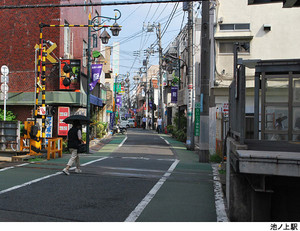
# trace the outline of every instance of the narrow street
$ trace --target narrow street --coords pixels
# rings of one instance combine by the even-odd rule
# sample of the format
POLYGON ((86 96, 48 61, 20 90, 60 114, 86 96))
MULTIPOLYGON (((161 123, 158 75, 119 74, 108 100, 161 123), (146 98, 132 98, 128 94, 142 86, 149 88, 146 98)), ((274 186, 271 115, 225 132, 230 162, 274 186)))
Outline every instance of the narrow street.
POLYGON ((70 154, 64 154, 62 158, 53 159, 46 161, 31 163, 21 163, 12 167, 0 169, 0 221, 41 221, 45 222, 58 221, 119 222, 151 222, 206 222, 223 221, 227 219, 225 215, 216 208, 214 186, 215 182, 211 165, 207 163, 199 163, 197 155, 193 152, 186 150, 183 144, 164 134, 159 135, 151 131, 139 129, 129 129, 127 135, 117 135, 99 145, 91 146, 92 154, 82 154, 80 158, 83 173, 77 174, 71 170, 70 176, 64 175, 61 171, 67 162, 70 154))

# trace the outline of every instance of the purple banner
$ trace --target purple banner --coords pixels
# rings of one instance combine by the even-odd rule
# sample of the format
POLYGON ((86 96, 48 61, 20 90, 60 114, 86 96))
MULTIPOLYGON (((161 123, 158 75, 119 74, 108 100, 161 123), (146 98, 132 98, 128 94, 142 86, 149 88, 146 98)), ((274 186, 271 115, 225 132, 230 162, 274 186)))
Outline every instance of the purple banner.
POLYGON ((113 112, 114 113, 110 113, 110 126, 109 126, 111 130, 113 129, 115 117, 115 113, 113 112))
POLYGON ((149 107, 152 111, 153 104, 151 100, 149 102, 149 107))
POLYGON ((98 81, 99 79, 100 81, 100 78, 102 70, 103 64, 92 64, 91 68, 92 70, 92 79, 90 85, 89 83, 90 88, 90 91, 92 91, 96 85, 98 81))
POLYGON ((176 86, 172 86, 171 89, 171 103, 177 103, 178 89, 178 87, 176 86))
POLYGON ((122 95, 117 95, 116 98, 116 105, 121 107, 122 105, 122 95))

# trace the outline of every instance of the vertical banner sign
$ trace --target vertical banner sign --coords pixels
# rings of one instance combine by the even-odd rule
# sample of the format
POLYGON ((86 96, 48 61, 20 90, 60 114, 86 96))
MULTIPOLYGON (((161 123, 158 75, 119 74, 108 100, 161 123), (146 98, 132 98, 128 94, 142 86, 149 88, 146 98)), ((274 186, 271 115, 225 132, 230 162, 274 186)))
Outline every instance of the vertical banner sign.
POLYGON ((171 89, 171 103, 175 103, 176 105, 177 101, 178 91, 178 87, 176 86, 172 86, 171 89))
POLYGON ((121 84, 119 83, 114 83, 114 92, 118 92, 117 93, 121 92, 121 84))
POLYGON ((58 107, 58 135, 61 136, 67 136, 69 128, 68 124, 67 124, 63 122, 62 121, 66 118, 70 116, 70 108, 68 107, 58 107))
POLYGON ((113 127, 115 118, 115 113, 113 112, 114 113, 110 113, 110 128, 112 131, 113 127))
POLYGON ((53 122, 53 117, 51 116, 47 116, 46 119, 46 128, 45 133, 46 137, 46 144, 48 144, 48 140, 47 138, 52 138, 53 122))
POLYGON ((187 113, 188 117, 191 117, 193 113, 192 108, 192 96, 193 86, 194 85, 190 84, 188 86, 188 98, 187 113))
POLYGON ((153 105, 153 104, 151 100, 149 100, 149 107, 152 111, 153 105))
POLYGON ((92 78, 91 82, 89 86, 90 86, 90 91, 92 91, 100 79, 101 74, 103 66, 103 64, 92 64, 91 68, 92 70, 92 78))
MULTIPOLYGON (((51 116, 47 116, 45 122, 46 129, 45 130, 46 144, 48 144, 48 138, 52 138, 53 126, 53 117, 51 116)), ((42 120, 41 118, 37 118, 37 122, 38 124, 42 124, 42 120)), ((42 137, 42 133, 40 133, 40 137, 42 137)))
POLYGON ((60 60, 60 76, 59 89, 70 90, 80 90, 80 80, 81 64, 81 60, 73 59, 64 59, 60 60), (67 64, 71 67, 71 71, 69 73, 65 73, 63 69, 64 65, 67 64), (70 78, 71 84, 68 86, 64 86, 63 84, 63 80, 66 78, 70 78))
POLYGON ((122 106, 122 95, 117 95, 116 98, 116 105, 120 107, 122 106))
POLYGON ((200 116, 201 108, 201 104, 200 102, 196 102, 195 105, 195 121, 194 136, 200 136, 200 116))

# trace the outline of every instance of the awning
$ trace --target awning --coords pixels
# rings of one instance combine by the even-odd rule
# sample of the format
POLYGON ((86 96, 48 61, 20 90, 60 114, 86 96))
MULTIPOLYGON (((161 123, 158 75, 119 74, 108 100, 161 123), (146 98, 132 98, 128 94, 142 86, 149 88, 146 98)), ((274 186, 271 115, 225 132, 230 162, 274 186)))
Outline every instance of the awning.
POLYGON ((97 97, 93 95, 90 95, 90 103, 94 105, 96 105, 102 107, 103 105, 102 99, 97 97))

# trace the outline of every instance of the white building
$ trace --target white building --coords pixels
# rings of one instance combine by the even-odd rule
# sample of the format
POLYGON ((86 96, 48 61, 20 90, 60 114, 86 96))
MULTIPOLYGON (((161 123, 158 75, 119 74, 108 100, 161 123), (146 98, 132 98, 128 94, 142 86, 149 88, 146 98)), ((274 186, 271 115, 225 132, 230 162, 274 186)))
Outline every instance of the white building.
MULTIPOLYGON (((210 132, 210 149, 211 153, 216 151, 216 144, 225 137, 222 133, 223 124, 220 115, 224 106, 227 107, 228 99, 228 89, 233 77, 233 45, 236 41, 250 46, 248 50, 243 49, 238 53, 238 57, 245 60, 250 59, 270 60, 275 59, 300 59, 300 8, 282 8, 282 3, 255 5, 248 5, 248 0, 217 0, 209 13, 214 14, 215 21, 210 23, 214 31, 215 56, 213 65, 215 68, 215 74, 211 80, 211 86, 213 94, 215 97, 215 107, 210 107, 210 129, 215 129, 216 132, 210 132)), ((246 76, 247 80, 246 87, 246 113, 254 113, 253 93, 254 87, 254 69, 246 69, 246 76)))

